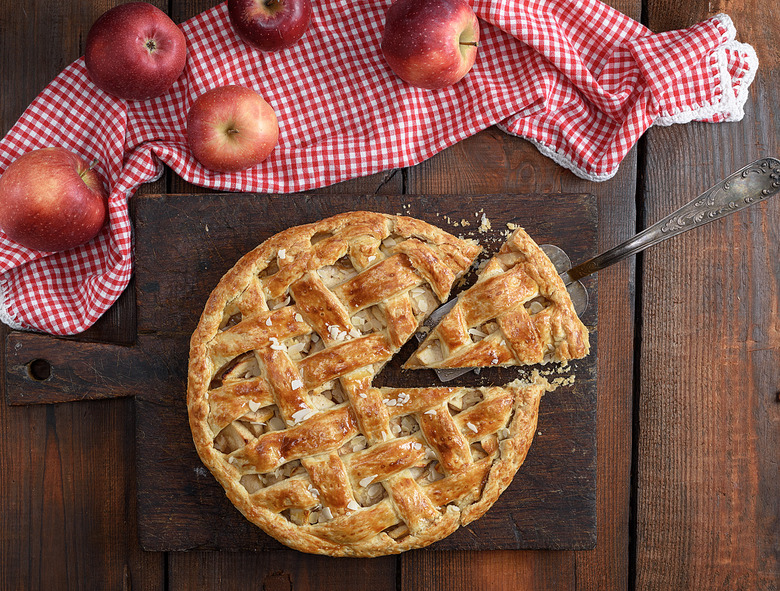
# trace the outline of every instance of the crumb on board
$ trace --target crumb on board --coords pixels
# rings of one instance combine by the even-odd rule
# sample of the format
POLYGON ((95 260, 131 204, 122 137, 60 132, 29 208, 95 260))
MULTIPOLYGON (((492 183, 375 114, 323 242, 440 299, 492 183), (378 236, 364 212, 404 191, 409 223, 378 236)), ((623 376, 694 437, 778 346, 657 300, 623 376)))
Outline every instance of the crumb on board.
POLYGON ((489 220, 484 212, 480 219, 479 232, 484 233, 488 232, 492 228, 490 220, 489 220))

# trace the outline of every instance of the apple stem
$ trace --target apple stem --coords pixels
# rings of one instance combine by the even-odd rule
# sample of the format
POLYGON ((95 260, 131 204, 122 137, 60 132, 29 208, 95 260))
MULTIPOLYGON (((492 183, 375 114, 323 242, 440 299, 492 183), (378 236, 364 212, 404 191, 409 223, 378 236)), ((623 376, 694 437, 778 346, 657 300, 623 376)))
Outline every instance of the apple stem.
POLYGON ((99 163, 99 159, 95 158, 94 160, 90 162, 89 169, 90 171, 94 169, 99 163))
POLYGON ((471 41, 473 42, 459 42, 460 45, 464 45, 477 47, 478 45, 479 44, 475 41, 471 41))

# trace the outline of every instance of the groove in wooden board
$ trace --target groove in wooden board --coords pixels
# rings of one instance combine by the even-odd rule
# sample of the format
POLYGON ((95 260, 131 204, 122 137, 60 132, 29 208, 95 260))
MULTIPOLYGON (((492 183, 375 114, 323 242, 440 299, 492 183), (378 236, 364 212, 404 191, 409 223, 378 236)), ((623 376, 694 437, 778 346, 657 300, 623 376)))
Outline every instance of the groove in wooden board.
MULTIPOLYGON (((354 198, 334 196, 327 200, 310 195, 285 196, 286 209, 273 208, 274 196, 231 194, 145 197, 137 203, 139 333, 163 343, 180 384, 172 389, 147 389, 136 396, 138 445, 139 527, 143 547, 149 550, 208 548, 278 549, 282 547, 242 517, 227 500, 221 488, 201 464, 191 441, 184 402, 188 340, 210 291, 236 260, 264 239, 286 227, 356 208, 354 198)), ((540 415, 540 445, 533 447, 519 478, 485 517, 438 544, 437 548, 593 547, 595 527, 595 363, 596 335, 594 331, 592 356, 571 366, 577 377, 576 384, 546 395, 540 415), (551 463, 549 457, 566 458, 551 463), (519 510, 517 503, 525 503, 525 510, 519 510)), ((461 233, 469 230, 493 251, 504 241, 500 233, 508 220, 524 225, 538 239, 555 239, 576 258, 592 255, 595 247, 597 214, 592 197, 582 195, 526 196, 495 195, 478 201, 492 205, 474 209, 475 201, 452 196, 371 196, 361 197, 360 208, 413 215, 461 233), (482 208, 493 222, 496 235, 480 234, 476 229, 482 208), (551 222, 531 213, 552 204, 559 205, 559 216, 551 222), (447 227, 446 215, 459 223, 468 216, 472 226, 447 227), (524 203, 523 217, 518 217, 516 203, 524 203)), ((597 298, 583 321, 595 328, 597 298)), ((391 384, 402 372, 388 368, 391 384)), ((592 290, 595 297, 595 278, 590 278, 592 290)), ((432 381, 433 375, 415 378, 432 381)), ((406 359, 401 353, 396 365, 406 359)))

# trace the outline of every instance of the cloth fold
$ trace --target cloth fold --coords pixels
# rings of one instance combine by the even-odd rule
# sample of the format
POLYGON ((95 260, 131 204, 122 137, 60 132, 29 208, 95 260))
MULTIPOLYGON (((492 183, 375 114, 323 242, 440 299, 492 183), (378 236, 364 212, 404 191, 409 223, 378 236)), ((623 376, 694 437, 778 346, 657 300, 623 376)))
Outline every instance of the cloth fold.
POLYGON ((473 7, 481 22, 481 42, 475 66, 463 81, 439 92, 412 88, 392 73, 379 50, 384 17, 390 1, 362 0, 346 4, 315 3, 312 24, 299 43, 281 52, 265 53, 247 47, 231 29, 225 2, 180 25, 188 40, 188 63, 183 75, 166 95, 148 101, 124 102, 102 92, 89 81, 82 58, 69 65, 40 93, 0 143, 0 173, 21 154, 33 149, 56 145, 70 149, 90 161, 99 160, 98 170, 109 188, 109 225, 90 243, 63 253, 42 253, 25 249, 0 233, 0 319, 11 327, 71 335, 87 329, 113 304, 131 280, 133 252, 128 200, 141 184, 159 178, 166 165, 188 182, 218 190, 275 193, 303 191, 388 169, 414 165, 491 125, 531 141, 541 152, 581 177, 603 182, 615 174, 622 159, 647 127, 698 120, 715 122, 739 120, 758 62, 751 46, 735 41, 735 30, 727 15, 718 15, 687 29, 658 34, 597 0, 572 3, 565 0, 474 0, 473 7), (194 160, 186 145, 186 114, 193 101, 206 90, 225 84, 241 84, 256 89, 274 108, 280 121, 280 140, 271 157, 257 167, 238 173, 209 173, 194 160))

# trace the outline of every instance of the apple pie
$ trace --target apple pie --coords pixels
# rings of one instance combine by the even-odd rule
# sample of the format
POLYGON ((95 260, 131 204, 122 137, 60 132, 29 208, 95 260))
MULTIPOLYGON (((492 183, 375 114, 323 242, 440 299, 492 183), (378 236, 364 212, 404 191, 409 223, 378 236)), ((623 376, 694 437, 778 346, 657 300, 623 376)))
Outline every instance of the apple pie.
POLYGON ((588 331, 578 317, 566 288, 549 258, 522 228, 513 232, 495 256, 482 268, 474 285, 459 295, 455 304, 430 333, 403 367, 410 369, 425 368, 460 368, 543 364, 550 361, 563 362, 584 357, 589 353, 588 331))
POLYGON ((380 369, 418 329, 423 319, 448 298, 453 283, 467 271, 481 249, 474 241, 459 239, 418 219, 367 212, 353 212, 280 232, 243 257, 223 278, 212 293, 191 340, 187 401, 190 425, 198 454, 245 517, 291 549, 337 556, 379 556, 432 544, 485 513, 509 484, 525 457, 535 432, 540 397, 550 386, 540 377, 529 383, 513 382, 502 387, 375 388, 371 382, 380 369))

